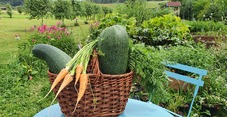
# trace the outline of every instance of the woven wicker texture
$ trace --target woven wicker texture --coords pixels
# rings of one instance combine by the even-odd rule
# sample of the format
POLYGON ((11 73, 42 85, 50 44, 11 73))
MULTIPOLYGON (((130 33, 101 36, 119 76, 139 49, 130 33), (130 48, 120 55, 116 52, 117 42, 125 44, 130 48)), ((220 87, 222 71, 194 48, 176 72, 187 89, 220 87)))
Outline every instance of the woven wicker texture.
MULTIPOLYGON (((77 93, 74 87, 74 81, 69 84, 66 88, 64 88, 57 98, 62 111, 66 117, 116 117, 116 116, 121 114, 124 110, 129 96, 132 83, 133 72, 132 71, 128 73, 119 75, 114 75, 102 74, 99 69, 99 66, 97 56, 93 56, 91 61, 90 62, 88 67, 89 79, 89 83, 88 85, 85 93, 78 105, 75 113, 72 113, 75 107, 76 102, 77 98, 77 93)), ((52 73, 48 72, 49 79, 51 83, 52 84, 57 75, 52 73)), ((61 83, 59 83, 53 91, 56 94, 59 88, 61 83)), ((76 88, 79 89, 79 83, 76 88)))

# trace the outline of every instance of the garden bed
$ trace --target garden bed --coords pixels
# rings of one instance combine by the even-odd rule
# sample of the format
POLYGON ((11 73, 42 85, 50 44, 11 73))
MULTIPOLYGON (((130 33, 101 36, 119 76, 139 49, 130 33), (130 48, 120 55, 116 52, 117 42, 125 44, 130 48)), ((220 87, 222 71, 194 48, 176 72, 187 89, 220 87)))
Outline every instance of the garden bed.
POLYGON ((197 35, 196 35, 193 35, 193 38, 196 43, 200 42, 206 44, 207 47, 216 46, 217 45, 215 41, 216 39, 216 37, 212 36, 197 35))

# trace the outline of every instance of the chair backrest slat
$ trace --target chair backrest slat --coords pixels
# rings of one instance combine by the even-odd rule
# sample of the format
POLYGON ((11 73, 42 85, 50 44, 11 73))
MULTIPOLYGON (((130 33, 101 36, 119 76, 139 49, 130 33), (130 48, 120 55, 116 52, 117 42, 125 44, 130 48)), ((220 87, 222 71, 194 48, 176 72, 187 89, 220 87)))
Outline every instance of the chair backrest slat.
POLYGON ((172 78, 176 78, 175 79, 183 81, 189 83, 196 85, 203 86, 204 85, 204 81, 193 78, 179 74, 167 71, 164 72, 168 75, 166 76, 168 76, 172 78))
POLYGON ((177 69, 189 72, 199 74, 199 75, 203 75, 203 76, 207 74, 207 70, 205 70, 193 67, 181 64, 178 63, 174 64, 176 63, 171 64, 169 63, 167 64, 165 63, 166 66, 177 69))

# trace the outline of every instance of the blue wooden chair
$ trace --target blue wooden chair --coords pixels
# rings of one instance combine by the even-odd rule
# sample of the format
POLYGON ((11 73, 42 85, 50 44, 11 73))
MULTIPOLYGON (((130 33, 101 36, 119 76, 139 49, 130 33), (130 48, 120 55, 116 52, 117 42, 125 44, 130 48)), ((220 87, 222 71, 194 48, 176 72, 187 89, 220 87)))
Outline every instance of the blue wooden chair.
MULTIPOLYGON (((203 69, 196 68, 189 66, 177 63, 175 64, 168 63, 164 63, 164 65, 170 68, 172 68, 180 70, 185 71, 196 74, 199 76, 198 79, 193 78, 183 75, 173 72, 169 71, 165 71, 165 73, 166 73, 168 77, 174 78, 174 79, 183 81, 189 83, 196 85, 193 96, 190 106, 187 116, 188 117, 189 117, 193 106, 194 100, 198 92, 199 88, 199 87, 204 85, 204 81, 202 81, 202 77, 206 75, 207 75, 207 70, 203 70, 203 69)), ((161 108, 176 116, 181 117, 182 117, 182 116, 171 111, 164 108, 160 107, 161 108)), ((150 100, 149 102, 151 103, 150 100)))

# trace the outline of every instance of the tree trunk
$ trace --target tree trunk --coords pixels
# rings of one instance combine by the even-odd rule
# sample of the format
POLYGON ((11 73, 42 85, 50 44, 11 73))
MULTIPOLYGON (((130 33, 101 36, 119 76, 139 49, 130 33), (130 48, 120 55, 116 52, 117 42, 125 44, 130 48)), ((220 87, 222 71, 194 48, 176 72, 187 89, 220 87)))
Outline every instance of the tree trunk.
POLYGON ((43 24, 43 17, 42 19, 42 26, 43 24))

